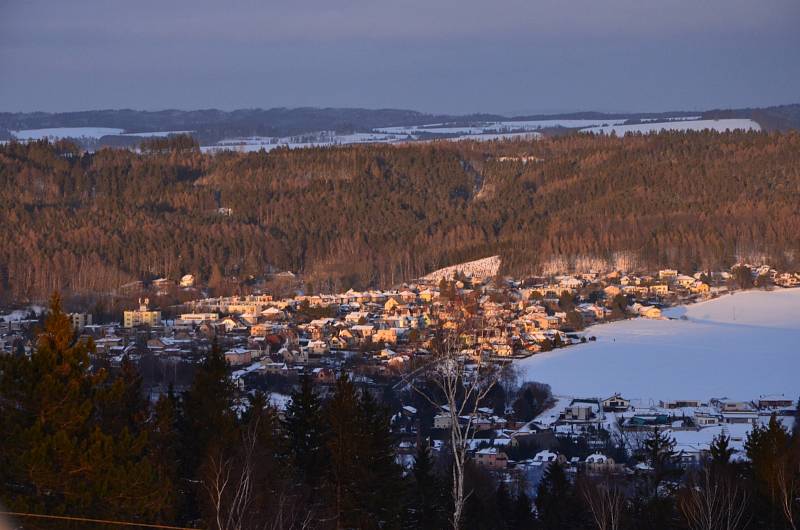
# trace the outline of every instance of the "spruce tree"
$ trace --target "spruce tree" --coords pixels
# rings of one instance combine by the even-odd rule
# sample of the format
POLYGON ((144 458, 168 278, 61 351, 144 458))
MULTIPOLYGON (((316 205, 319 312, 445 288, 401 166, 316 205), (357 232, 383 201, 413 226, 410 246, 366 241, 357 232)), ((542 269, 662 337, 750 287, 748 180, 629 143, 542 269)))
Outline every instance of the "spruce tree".
POLYGON ((321 401, 314 390, 311 378, 307 375, 303 375, 300 380, 300 388, 291 394, 291 400, 286 408, 283 424, 287 440, 286 447, 288 456, 296 471, 301 482, 308 487, 313 488, 317 487, 324 473, 327 460, 326 455, 326 429, 323 417, 321 401))
POLYGON ((579 527, 580 523, 580 515, 578 511, 579 503, 573 486, 569 481, 566 475, 564 465, 557 461, 550 464, 544 474, 537 490, 536 504, 539 521, 543 528, 555 530, 567 530, 579 527))
POLYGON ((532 505, 530 499, 522 488, 521 488, 513 503, 511 516, 509 518, 509 522, 508 526, 509 530, 528 530, 534 527, 535 523, 535 519, 532 510, 532 505))
MULTIPOLYGON (((180 450, 181 456, 179 474, 190 484, 199 484, 202 465, 212 453, 236 441, 236 419, 233 410, 233 387, 228 374, 228 365, 224 356, 215 339, 213 344, 196 373, 191 388, 183 394, 180 422, 180 450)), ((193 521, 200 517, 200 508, 198 487, 186 486, 182 492, 185 503, 181 510, 185 521, 193 521)))
POLYGON ((359 486, 363 517, 366 525, 384 528, 398 528, 400 519, 402 479, 401 468, 395 460, 395 453, 392 441, 388 410, 376 402, 368 390, 364 389, 361 393, 361 397, 359 405, 362 422, 359 435, 361 438, 363 474, 359 486))
POLYGON ((110 378, 106 370, 91 370, 89 344, 75 340, 70 320, 62 310, 59 296, 55 294, 32 357, 6 357, 0 369, 0 415, 4 431, 0 441, 4 478, 0 485, 0 496, 8 508, 46 514, 69 514, 90 517, 153 521, 169 513, 169 483, 160 482, 156 464, 149 451, 148 428, 142 420, 146 415, 146 404, 136 394, 139 390, 136 378, 110 378), (115 405, 113 397, 129 396, 115 405))
POLYGON ((327 449, 329 461, 328 469, 327 494, 333 519, 337 528, 346 528, 363 527, 364 517, 361 511, 362 500, 360 496, 363 492, 360 486, 365 474, 364 459, 364 437, 362 433, 363 417, 361 413, 359 400, 355 387, 344 372, 336 381, 333 396, 326 404, 325 411, 329 432, 327 439, 327 449))
POLYGON ((424 530, 437 530, 447 525, 447 510, 446 505, 449 494, 444 485, 435 472, 428 444, 421 440, 417 446, 414 463, 411 475, 413 479, 411 486, 411 491, 409 507, 409 528, 418 528, 424 530))

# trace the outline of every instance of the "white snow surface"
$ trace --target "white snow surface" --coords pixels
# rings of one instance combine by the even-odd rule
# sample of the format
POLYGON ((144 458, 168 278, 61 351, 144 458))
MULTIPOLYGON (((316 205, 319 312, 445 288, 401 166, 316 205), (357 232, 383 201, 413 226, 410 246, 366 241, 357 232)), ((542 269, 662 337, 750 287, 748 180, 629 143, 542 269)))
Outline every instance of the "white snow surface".
POLYGON ((445 140, 456 141, 470 140, 479 141, 512 140, 533 140, 541 137, 541 133, 535 132, 514 132, 512 133, 486 133, 466 135, 462 135, 457 137, 448 138, 445 140))
POLYGON ((467 275, 479 278, 484 278, 496 275, 501 265, 501 260, 498 255, 493 256, 449 266, 439 269, 428 274, 423 279, 431 281, 438 281, 444 278, 451 278, 457 272, 461 272, 467 275))
POLYGON ((98 139, 107 135, 118 135, 123 133, 124 129, 103 127, 63 127, 61 128, 55 128, 35 129, 11 131, 12 136, 20 140, 35 140, 46 139, 55 140, 65 138, 93 138, 98 139))
POLYGON ((581 128, 623 124, 626 119, 608 119, 602 120, 580 119, 555 119, 553 120, 540 120, 484 122, 469 126, 445 126, 441 124, 435 124, 416 126, 405 126, 376 128, 374 131, 391 134, 416 134, 423 133, 447 135, 455 134, 464 135, 478 135, 490 133, 500 133, 534 131, 541 129, 558 127, 569 128, 581 128))
POLYGON ((139 137, 147 138, 160 137, 167 137, 171 135, 188 134, 195 132, 190 130, 186 130, 182 131, 159 131, 149 132, 127 133, 122 134, 122 136, 139 137))
POLYGON ((580 131, 601 134, 614 134, 621 136, 627 133, 641 133, 645 134, 656 133, 663 131, 692 131, 711 130, 721 132, 737 130, 760 130, 758 123, 750 119, 721 119, 717 120, 693 120, 648 123, 625 125, 615 125, 585 128, 580 131))
POLYGON ((522 373, 521 379, 549 383, 556 395, 607 397, 618 391, 627 399, 654 400, 689 399, 707 400, 713 397, 749 400, 764 394, 783 394, 795 400, 800 394, 800 304, 800 289, 784 289, 772 291, 746 291, 696 304, 671 308, 663 312, 671 319, 651 320, 642 318, 592 326, 584 332, 598 340, 536 355, 516 362, 522 373))
POLYGON ((201 146, 201 151, 206 152, 233 151, 247 152, 268 151, 281 147, 287 147, 291 149, 373 143, 396 143, 416 139, 408 135, 400 135, 381 133, 365 133, 337 134, 331 131, 321 131, 293 137, 247 137, 224 139, 211 146, 201 146))

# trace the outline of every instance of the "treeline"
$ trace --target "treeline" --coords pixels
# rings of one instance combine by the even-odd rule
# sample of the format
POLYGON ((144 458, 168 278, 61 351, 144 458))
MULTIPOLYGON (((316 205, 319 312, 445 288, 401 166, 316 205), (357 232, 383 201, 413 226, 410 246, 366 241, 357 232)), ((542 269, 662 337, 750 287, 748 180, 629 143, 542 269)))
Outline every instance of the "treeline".
POLYGON ((217 265, 222 275, 241 281, 263 275, 269 268, 302 272, 308 289, 324 291, 394 284, 447 265, 500 253, 504 272, 520 275, 590 263, 614 265, 622 254, 632 264, 643 268, 669 266, 689 271, 712 267, 728 267, 740 259, 767 257, 777 267, 796 268, 800 246, 800 133, 690 132, 619 138, 578 135, 524 142, 441 142, 397 146, 377 145, 205 155, 179 137, 142 153, 107 149, 85 154, 66 142, 0 145, 0 224, 6 231, 0 242, 0 296, 7 300, 41 299, 54 290, 71 293, 109 291, 129 281, 190 273, 206 281, 217 265))
MULTIPOLYGON (((386 396, 377 396, 342 375, 325 395, 304 377, 281 418, 262 393, 239 395, 231 384, 223 354, 215 347, 199 366, 192 387, 182 395, 168 394, 153 404, 142 398, 140 377, 127 363, 117 372, 90 357, 92 343, 77 341, 56 296, 32 355, 0 356, 0 502, 10 512, 225 530, 378 528, 438 530, 452 526, 453 455, 445 445, 436 458, 421 436, 406 471, 398 462, 386 396)), ((717 437, 702 464, 685 469, 673 438, 656 428, 627 447, 638 464, 636 474, 569 474, 559 460, 550 464, 532 496, 524 479, 504 480, 474 464, 467 465, 465 480, 466 503, 459 528, 500 530, 661 529, 794 529, 800 517, 800 422, 791 433, 773 418, 767 426, 754 428, 745 442, 747 460, 736 459, 728 437, 717 437)), ((85 521, 54 521, 23 517, 20 524, 33 529, 108 528, 85 521)))

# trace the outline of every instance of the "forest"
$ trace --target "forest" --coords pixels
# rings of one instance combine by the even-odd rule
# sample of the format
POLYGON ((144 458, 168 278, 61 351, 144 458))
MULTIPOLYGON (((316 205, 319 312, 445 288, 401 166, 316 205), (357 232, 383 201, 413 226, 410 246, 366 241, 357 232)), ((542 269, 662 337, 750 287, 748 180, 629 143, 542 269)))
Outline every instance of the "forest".
POLYGON ((111 293, 128 282, 193 273, 202 283, 220 275, 237 286, 272 271, 290 270, 301 275, 307 291, 325 292, 399 284, 446 265, 497 254, 502 257, 502 272, 519 276, 588 267, 652 268, 666 266, 688 271, 730 266, 740 260, 766 261, 782 269, 797 267, 800 252, 800 132, 687 132, 618 138, 578 134, 527 141, 483 142, 467 141, 276 150, 269 152, 204 154, 187 136, 146 142, 139 151, 109 148, 87 153, 68 141, 0 144, 0 227, 0 302, 44 301, 55 290, 69 295, 111 293))
POLYGON ((418 438, 408 468, 398 464, 390 420, 399 407, 389 391, 380 392, 351 380, 345 372, 325 392, 307 376, 296 386, 282 415, 258 392, 243 397, 235 391, 222 350, 214 347, 199 366, 192 386, 182 393, 169 392, 153 404, 142 397, 140 377, 130 363, 114 370, 94 355, 92 341, 77 340, 56 294, 32 355, 0 356, 0 505, 19 516, 26 529, 85 529, 117 527, 122 523, 222 530, 278 529, 402 529, 435 530, 450 528, 503 530, 660 529, 796 529, 800 518, 800 406, 791 432, 773 417, 767 426, 756 426, 746 438, 746 460, 734 459, 729 439, 723 435, 714 440, 706 460, 688 469, 681 465, 681 453, 666 430, 647 433, 634 457, 639 463, 635 475, 569 475, 558 461, 547 468, 533 495, 519 481, 500 481, 484 468, 466 462, 464 509, 457 524, 453 524, 453 457, 446 447, 434 456, 424 436, 418 438), (41 519, 32 515, 46 515, 62 519, 41 519))

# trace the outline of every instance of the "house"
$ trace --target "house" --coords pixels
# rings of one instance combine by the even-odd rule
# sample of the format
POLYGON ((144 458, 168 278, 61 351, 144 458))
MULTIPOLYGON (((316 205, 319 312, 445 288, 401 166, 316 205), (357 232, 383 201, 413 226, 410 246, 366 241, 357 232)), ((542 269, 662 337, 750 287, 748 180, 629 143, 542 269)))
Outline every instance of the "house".
POLYGON ((225 352, 225 358, 228 363, 232 366, 239 366, 250 363, 252 359, 252 352, 249 350, 241 348, 234 348, 225 352))
POLYGON ((382 342, 390 344, 396 344, 398 339, 397 332, 395 328, 390 328, 386 329, 379 329, 372 335, 372 339, 373 343, 378 343, 382 342))
POLYGON ((448 413, 442 413, 434 416, 433 421, 433 429, 449 429, 453 426, 452 420, 452 416, 448 413))
POLYGON ((557 453, 548 450, 544 450, 537 453, 533 458, 533 462, 538 463, 549 463, 558 462, 562 464, 566 463, 566 457, 557 453))
POLYGON ((664 408, 670 409, 687 408, 698 408, 703 406, 703 402, 699 400, 683 399, 685 400, 661 401, 660 406, 664 408))
POLYGON ((654 306, 649 306, 637 303, 635 303, 628 308, 630 312, 638 314, 643 317, 656 319, 661 318, 662 314, 660 309, 654 306))
POLYGON ((705 412, 696 412, 694 416, 695 424, 700 428, 708 427, 712 426, 716 426, 720 424, 720 416, 716 414, 713 414, 705 412))
POLYGON ((669 293, 669 286, 665 284, 656 284, 649 287, 649 293, 656 296, 667 296, 669 293))
POLYGON ((560 421, 571 423, 588 422, 596 421, 601 411, 600 405, 598 401, 589 399, 574 399, 563 411, 560 415, 560 421))
POLYGON ((488 469, 497 470, 507 469, 508 459, 506 454, 496 447, 486 447, 475 452, 475 460, 478 465, 488 469))
POLYGON ((615 463, 614 459, 600 453, 595 453, 588 456, 583 463, 583 467, 586 472, 590 474, 597 474, 618 473, 623 471, 624 467, 623 465, 615 463))
POLYGON ((678 275, 678 271, 673 269, 663 269, 658 272, 659 279, 664 280, 670 281, 675 279, 678 275))
POLYGON ((630 401, 622 397, 619 393, 615 393, 615 394, 603 400, 601 404, 603 410, 609 412, 624 412, 630 408, 630 401))
POLYGON ((793 400, 787 398, 781 394, 781 395, 761 395, 758 400, 756 400, 755 404, 758 409, 776 409, 793 407, 795 404, 793 400))

